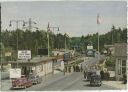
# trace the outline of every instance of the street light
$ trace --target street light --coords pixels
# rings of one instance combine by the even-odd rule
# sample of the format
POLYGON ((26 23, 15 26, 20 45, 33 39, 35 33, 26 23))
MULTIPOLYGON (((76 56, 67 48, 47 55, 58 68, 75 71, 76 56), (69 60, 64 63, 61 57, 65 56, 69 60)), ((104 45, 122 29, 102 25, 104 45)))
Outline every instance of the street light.
POLYGON ((10 20, 10 22, 9 26, 11 27, 12 26, 12 22, 15 22, 16 24, 17 36, 17 44, 16 42, 17 46, 16 48, 17 52, 17 59, 16 57, 17 63, 17 68, 18 66, 18 31, 19 23, 22 22, 23 22, 23 26, 25 26, 24 22, 25 24, 24 20, 10 20))
POLYGON ((49 56, 49 36, 50 28, 54 29, 52 30, 57 29, 57 31, 59 31, 59 27, 50 27, 50 25, 48 21, 47 32, 48 44, 48 58, 49 56))
POLYGON ((32 28, 36 28, 31 25, 34 24, 38 24, 36 22, 31 20, 31 18, 29 18, 29 19, 26 23, 25 21, 23 25, 25 28, 25 24, 28 24, 28 28, 30 32, 32 28))

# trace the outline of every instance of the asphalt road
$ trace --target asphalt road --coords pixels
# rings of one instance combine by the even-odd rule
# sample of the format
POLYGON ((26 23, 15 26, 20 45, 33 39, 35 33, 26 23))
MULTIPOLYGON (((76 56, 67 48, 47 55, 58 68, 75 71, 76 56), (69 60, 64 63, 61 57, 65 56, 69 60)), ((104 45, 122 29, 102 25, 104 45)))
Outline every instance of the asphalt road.
POLYGON ((51 80, 50 83, 46 83, 46 84, 44 83, 33 86, 24 90, 28 91, 67 91, 71 90, 69 91, 78 90, 116 90, 116 88, 113 88, 107 85, 102 84, 102 86, 98 87, 92 87, 88 84, 90 83, 84 79, 83 74, 84 73, 78 72, 73 72, 73 73, 69 75, 64 77, 63 75, 63 78, 61 74, 61 78, 59 78, 55 80, 51 80))

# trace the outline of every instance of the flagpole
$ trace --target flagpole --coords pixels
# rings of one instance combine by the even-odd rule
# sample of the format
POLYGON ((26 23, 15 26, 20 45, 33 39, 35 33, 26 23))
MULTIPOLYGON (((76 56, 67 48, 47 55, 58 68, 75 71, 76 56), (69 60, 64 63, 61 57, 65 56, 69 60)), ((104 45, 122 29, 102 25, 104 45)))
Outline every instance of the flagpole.
MULTIPOLYGON (((98 33, 98 53, 99 51, 99 31, 98 33)), ((99 24, 97 27, 99 28, 99 24)))
POLYGON ((99 33, 99 27, 101 20, 100 21, 100 16, 101 15, 97 14, 97 29, 98 41, 98 45, 97 43, 98 47, 98 61, 99 59, 99 38, 100 40, 99 33))

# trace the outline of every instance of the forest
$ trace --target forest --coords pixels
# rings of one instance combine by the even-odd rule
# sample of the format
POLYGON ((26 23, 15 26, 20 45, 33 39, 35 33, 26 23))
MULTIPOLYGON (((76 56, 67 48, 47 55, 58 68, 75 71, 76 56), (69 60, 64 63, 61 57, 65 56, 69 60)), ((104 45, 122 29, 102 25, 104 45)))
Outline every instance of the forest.
MULTIPOLYGON (((48 47, 47 43, 48 43, 47 35, 47 31, 45 30, 38 30, 34 31, 17 29, 17 30, 10 31, 8 30, 2 31, 1 36, 2 41, 1 46, 2 44, 1 51, 4 58, 5 53, 9 51, 12 52, 12 57, 14 61, 16 57, 17 45, 18 42, 18 50, 31 50, 32 54, 32 57, 36 56, 38 48, 46 48, 48 47), (18 36, 18 41, 17 39, 18 36)), ((50 31, 49 34, 50 47, 50 51, 57 49, 65 49, 65 40, 66 42, 67 48, 70 49, 79 48, 78 52, 79 51, 87 50, 86 49, 86 48, 88 44, 92 44, 95 50, 96 48, 97 50, 97 44, 98 40, 97 39, 98 35, 97 34, 99 33, 91 34, 84 34, 80 37, 70 37, 64 34, 64 35, 60 33, 56 34, 50 31)), ((114 26, 112 26, 111 30, 108 32, 104 34, 99 35, 100 41, 99 39, 100 45, 100 50, 101 52, 103 48, 104 50, 104 45, 118 43, 126 43, 127 41, 127 29, 125 28, 117 28, 114 26)))

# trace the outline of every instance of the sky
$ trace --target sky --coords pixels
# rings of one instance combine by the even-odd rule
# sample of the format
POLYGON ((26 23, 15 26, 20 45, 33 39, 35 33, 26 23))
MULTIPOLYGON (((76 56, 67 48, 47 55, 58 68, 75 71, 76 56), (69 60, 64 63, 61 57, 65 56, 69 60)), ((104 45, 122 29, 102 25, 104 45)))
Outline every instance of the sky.
MULTIPOLYGON (((14 23, 11 24, 14 26, 10 27, 9 26, 9 21, 12 20, 23 20, 28 21, 29 19, 30 18, 38 24, 32 26, 34 26, 39 27, 37 28, 46 30, 49 21, 51 27, 59 27, 60 29, 60 31, 59 32, 63 34, 66 33, 70 36, 73 37, 77 37, 83 35, 92 34, 98 32, 101 34, 105 33, 111 30, 112 25, 114 25, 118 28, 119 27, 123 28, 126 27, 127 23, 127 3, 123 1, 109 1, 111 2, 105 1, 90 1, 92 2, 86 1, 35 1, 31 2, 2 2, 2 29, 5 30, 5 29, 12 30, 16 28, 16 24, 14 23), (102 21, 100 25, 97 25, 97 15, 99 12, 100 16, 100 17, 102 21)), ((22 23, 20 23, 19 28, 22 28, 22 23)), ((56 29, 52 32, 57 33, 56 29)))

